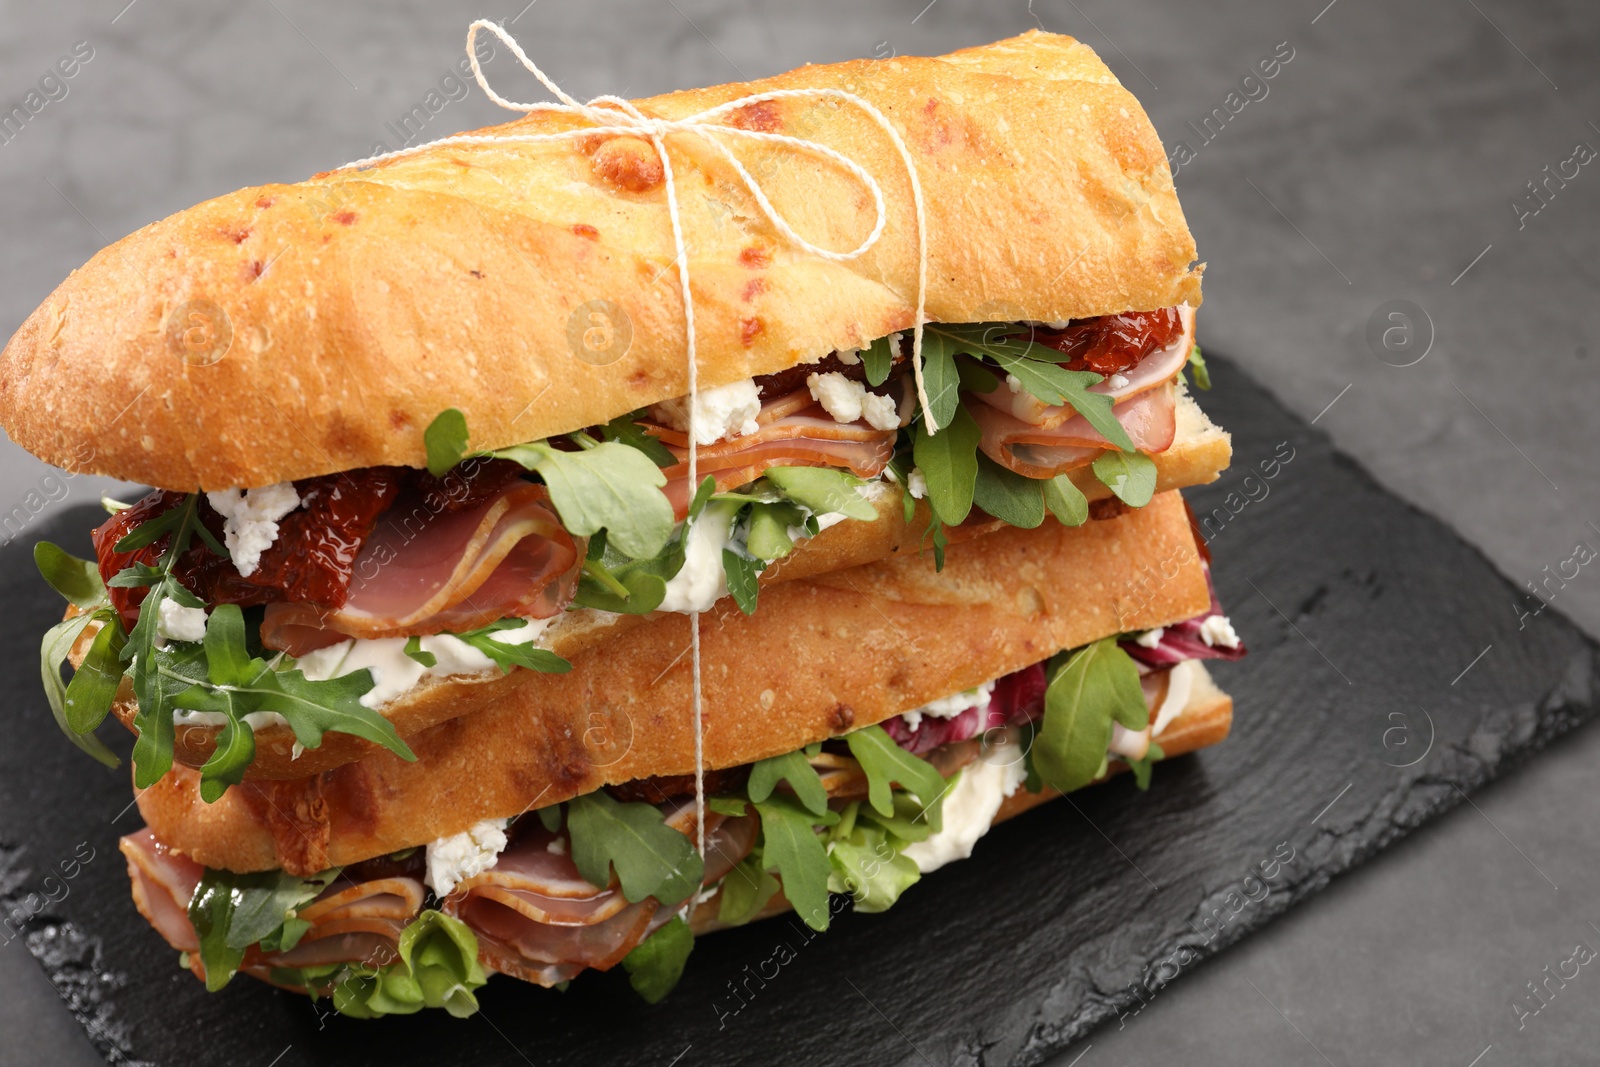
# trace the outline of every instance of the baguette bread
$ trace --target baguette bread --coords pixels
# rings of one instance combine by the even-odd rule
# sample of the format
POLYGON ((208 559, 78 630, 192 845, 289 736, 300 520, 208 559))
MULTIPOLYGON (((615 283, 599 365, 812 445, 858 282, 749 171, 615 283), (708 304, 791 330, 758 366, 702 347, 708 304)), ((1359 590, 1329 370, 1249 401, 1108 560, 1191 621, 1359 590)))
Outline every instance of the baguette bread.
MULTIPOLYGON (((1217 687, 1202 663, 1196 662, 1190 698, 1183 711, 1168 726, 1159 740, 1167 759, 1219 743, 1229 734, 1232 718, 1232 699, 1217 687)), ((1055 789, 1045 787, 1035 794, 1021 788, 1002 802, 990 826, 1010 819, 1063 795, 1055 789)), ((728 927, 717 919, 720 903, 720 887, 717 893, 696 902, 690 917, 690 923, 696 936, 728 927)), ((780 888, 757 915, 758 920, 791 911, 792 907, 780 888)), ((1127 771, 1127 764, 1114 759, 1109 766, 1107 777, 1127 771)))
MULTIPOLYGON (((761 610, 749 618, 727 605, 703 622, 704 766, 713 769, 742 765, 865 726, 1111 634, 1165 625, 1203 612, 1211 599, 1181 497, 1168 492, 1138 510, 1069 530, 1051 522, 1035 530, 1008 529, 949 548, 943 574, 905 554, 854 569, 781 584, 765 593, 761 610)), ((161 840, 204 865, 242 871, 280 868, 302 875, 419 845, 490 818, 505 817, 638 777, 694 773, 687 617, 669 615, 635 628, 625 646, 601 647, 579 656, 568 675, 518 674, 492 706, 423 731, 410 741, 419 759, 406 763, 385 750, 313 777, 287 782, 248 780, 211 805, 201 801, 196 772, 179 767, 137 797, 145 822, 161 840)))
MULTIPOLYGON (((102 251, 69 277, 26 321, 0 355, 0 422, 14 441, 53 465, 181 490, 250 487, 379 464, 426 465, 422 430, 448 406, 465 412, 475 448, 495 448, 580 429, 687 392, 685 320, 659 160, 641 137, 599 135, 550 144, 442 145, 361 171, 336 171, 299 184, 244 188, 143 228, 102 251), (632 343, 603 366, 578 357, 571 337, 588 325, 586 303, 598 300, 632 343)), ((680 92, 637 102, 646 115, 678 119, 755 92, 816 87, 842 88, 874 103, 905 138, 926 195, 928 316, 932 321, 1055 320, 1200 303, 1200 271, 1161 144, 1142 108, 1088 46, 1069 37, 1036 32, 948 56, 814 65, 761 81, 680 92)), ((668 135, 693 278, 700 387, 708 388, 806 363, 911 325, 919 267, 910 177, 886 134, 858 109, 833 100, 791 99, 752 104, 728 115, 727 124, 815 140, 859 161, 883 187, 888 223, 879 244, 853 262, 829 261, 788 246, 761 215, 728 165, 695 134, 668 135)), ((873 201, 849 175, 812 152, 739 139, 733 148, 800 235, 827 248, 853 248, 873 228, 873 201)), ((583 127, 570 115, 540 113, 485 132, 546 133, 583 127)))
MULTIPOLYGON (((763 577, 763 585, 818 576, 895 556, 913 556, 931 573, 933 565, 924 534, 932 520, 926 502, 919 502, 910 523, 905 520, 901 487, 881 482, 873 490, 877 521, 849 521, 828 528, 773 565, 763 577)), ((447 720, 492 706, 524 683, 523 671, 505 677, 496 673, 425 679, 415 688, 380 709, 404 739, 447 720)), ((1212 423, 1187 395, 1182 395, 1177 410, 1178 431, 1172 448, 1155 456, 1159 493, 1214 481, 1230 461, 1230 436, 1212 423)), ((379 746, 349 734, 327 733, 320 747, 296 753, 295 736, 287 726, 266 726, 256 730, 256 756, 247 773, 250 778, 294 779, 325 771, 379 751, 379 746)), ((646 617, 582 609, 564 612, 544 634, 547 646, 568 659, 608 643, 643 623, 646 617)), ((175 760, 197 768, 211 756, 220 727, 181 724, 175 732, 175 760)), ((995 532, 1005 525, 976 513, 971 521, 947 532, 952 544, 995 532)), ((1085 467, 1069 474, 1091 502, 1110 498, 1110 490, 1085 467)), ((112 712, 130 731, 137 708, 130 683, 125 680, 112 712)), ((94 634, 90 630, 80 642, 74 662, 79 662, 94 634)))

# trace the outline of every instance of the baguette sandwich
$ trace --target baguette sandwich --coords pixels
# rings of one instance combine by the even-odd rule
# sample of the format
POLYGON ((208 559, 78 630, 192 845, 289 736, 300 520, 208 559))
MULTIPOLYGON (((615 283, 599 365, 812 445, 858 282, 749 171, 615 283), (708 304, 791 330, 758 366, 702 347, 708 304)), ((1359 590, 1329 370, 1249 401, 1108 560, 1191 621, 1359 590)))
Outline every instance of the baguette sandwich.
POLYGON ((92 560, 41 542, 35 561, 69 606, 43 640, 46 696, 66 735, 103 763, 118 759, 97 732, 112 717, 133 733, 133 783, 148 829, 125 840, 137 907, 213 989, 241 970, 369 1016, 440 1006, 462 1015, 491 971, 550 985, 622 962, 651 999, 675 982, 695 933, 793 907, 814 927, 827 924, 830 890, 879 911, 924 871, 965 853, 993 820, 1113 773, 1222 739, 1232 708, 1196 661, 1243 654, 1218 604, 1177 489, 1215 480, 1231 450, 1186 387, 1210 387, 1194 336, 1202 271, 1150 121, 1090 48, 1068 37, 1036 33, 947 56, 812 66, 756 83, 529 110, 524 119, 285 185, 258 186, 209 201, 123 238, 64 281, 0 352, 0 425, 47 462, 154 485, 92 532, 92 560))

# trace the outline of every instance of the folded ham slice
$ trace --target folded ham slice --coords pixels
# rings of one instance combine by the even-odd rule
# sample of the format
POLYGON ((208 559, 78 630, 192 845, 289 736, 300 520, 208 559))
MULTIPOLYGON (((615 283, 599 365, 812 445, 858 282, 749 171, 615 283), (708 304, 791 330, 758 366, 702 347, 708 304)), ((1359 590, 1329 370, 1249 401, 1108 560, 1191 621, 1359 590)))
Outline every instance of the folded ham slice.
MULTIPOLYGON (((1025 477, 1043 479, 1088 464, 1112 445, 1094 429, 1083 415, 1076 415, 1052 427, 1036 426, 990 405, 968 405, 982 432, 979 448, 995 462, 1025 477)), ((1114 407, 1114 413, 1138 451, 1157 454, 1170 448, 1176 433, 1176 396, 1174 384, 1168 380, 1114 407)))
POLYGON ((127 860, 134 901, 137 909, 175 950, 198 953, 199 939, 187 915, 188 904, 204 873, 204 869, 192 860, 177 854, 158 840, 148 828, 121 838, 119 848, 127 860))
MULTIPOLYGON (((617 883, 601 888, 584 881, 572 861, 567 839, 536 824, 523 830, 491 869, 462 882, 445 901, 442 910, 466 923, 479 938, 480 960, 488 967, 546 987, 560 983, 586 968, 605 970, 616 965, 671 913, 652 898, 629 904, 617 883)), ((719 880, 752 849, 759 824, 754 816, 730 818, 710 813, 707 818, 705 884, 719 880)), ((687 835, 693 834, 693 802, 668 812, 667 823, 687 835)))
MULTIPOLYGON (((727 439, 697 448, 698 478, 714 476, 719 492, 754 482, 766 469, 777 466, 811 466, 843 468, 862 478, 876 478, 892 459, 898 430, 876 430, 863 420, 852 423, 838 423, 804 388, 764 403, 756 419, 760 429, 751 434, 727 439)), ((646 426, 681 462, 664 470, 668 482, 664 490, 681 520, 687 512, 693 489, 688 483, 687 432, 653 424, 646 426)))
POLYGON ((548 618, 558 614, 571 599, 576 585, 582 546, 566 532, 548 504, 548 492, 541 486, 519 480, 475 506, 455 511, 400 513, 398 508, 385 514, 356 561, 348 600, 335 611, 307 603, 277 603, 268 605, 260 632, 264 646, 298 655, 353 637, 374 638, 472 630, 509 617, 548 618))

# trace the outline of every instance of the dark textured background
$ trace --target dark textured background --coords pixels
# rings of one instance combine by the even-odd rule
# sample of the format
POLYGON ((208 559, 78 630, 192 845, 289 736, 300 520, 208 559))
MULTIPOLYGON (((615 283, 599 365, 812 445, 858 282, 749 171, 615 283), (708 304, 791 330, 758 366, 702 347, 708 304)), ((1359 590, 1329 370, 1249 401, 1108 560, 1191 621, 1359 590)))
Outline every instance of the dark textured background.
MULTIPOLYGON (((574 94, 650 92, 893 49, 926 54, 992 39, 1039 23, 1087 39, 1143 100, 1168 146, 1185 139, 1254 61, 1287 39, 1296 58, 1177 178, 1209 274, 1201 340, 1227 352, 1402 495, 1450 521, 1519 584, 1566 559, 1580 538, 1600 546, 1593 365, 1600 182, 1587 168, 1520 231, 1509 201, 1581 139, 1598 146, 1600 13, 1592 3, 1513 4, 1506 0, 1194 4, 1058 0, 1017 3, 767 3, 540 0, 513 28, 574 94), (1436 327, 1437 341, 1424 361, 1402 370, 1377 361, 1363 338, 1372 311, 1396 297, 1420 303, 1436 327)), ((1193 1062, 1573 1062, 1593 1040, 1600 986, 1580 977, 1519 1033, 1509 1003, 1526 981, 1594 933, 1600 833, 1591 783, 1600 737, 1589 729, 1376 862, 1154 999, 1060 1061, 1143 1063, 1183 1057, 1193 1062)), ((116 2, 0 6, 0 100, 11 104, 73 41, 91 40, 97 57, 13 143, 0 145, 1 327, 10 328, 100 244, 204 197, 259 180, 292 180, 361 154, 455 62, 466 21, 481 14, 510 19, 518 11, 452 3, 116 2)), ((0 1062, 88 1062, 92 1054, 17 945, 0 945, 0 1062)), ((1465 662, 1428 622, 1358 634, 1314 616, 1297 624, 1353 678, 1339 650, 1377 639, 1404 651, 1419 681, 1454 675, 1465 662)), ((1456 689, 1514 655, 1515 609, 1507 602, 1479 624, 1491 649, 1456 689)), ((1592 633, 1600 631, 1600 584, 1588 568, 1556 600, 1592 633)), ((0 501, 19 501, 45 472, 12 449, 0 465, 0 501)), ((436 118, 431 136, 497 119, 477 91, 436 118)), ((73 784, 92 781, 92 766, 40 752, 41 770, 73 784)), ((1218 538, 1224 571, 1251 575, 1252 545, 1218 538)), ((938 1002, 942 992, 917 972, 885 977, 938 1002)), ((1272 619, 1257 604, 1247 636, 1266 651, 1272 619)), ((283 1047, 265 1035, 241 1062, 269 1063, 283 1047)), ((993 921, 982 886, 968 903, 976 922, 993 921)), ((93 500, 98 484, 68 482, 68 502, 93 500)), ((53 855, 12 859, 35 880, 53 855)), ((1261 695, 1274 716, 1297 714, 1282 696, 1261 695)), ((1293 764, 1272 778, 1292 804, 1293 764)), ((491 76, 520 90, 527 84, 498 63, 491 76)), ((31 780, 12 773, 8 789, 26 793, 31 780)))

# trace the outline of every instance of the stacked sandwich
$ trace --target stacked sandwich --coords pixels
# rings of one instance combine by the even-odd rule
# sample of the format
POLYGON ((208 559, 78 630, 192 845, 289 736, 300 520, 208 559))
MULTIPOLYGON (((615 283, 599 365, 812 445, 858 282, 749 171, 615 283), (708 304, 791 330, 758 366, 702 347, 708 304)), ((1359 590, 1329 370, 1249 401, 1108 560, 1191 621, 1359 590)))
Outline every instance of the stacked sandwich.
POLYGON ((854 62, 636 102, 640 115, 671 120, 754 95, 721 115, 744 175, 702 135, 570 134, 593 120, 556 110, 372 166, 223 196, 141 230, 95 256, 32 315, 0 356, 0 417, 11 437, 48 461, 162 487, 129 505, 110 501, 87 560, 44 542, 35 559, 70 606, 45 639, 45 689, 64 732, 94 757, 117 761, 96 731, 113 715, 134 734, 133 783, 146 828, 124 839, 135 906, 213 991, 243 972, 366 1017, 438 1007, 463 1016, 495 972, 548 987, 621 964, 652 1001, 676 982, 698 934, 792 909, 817 930, 843 905, 879 912, 1006 817, 1127 768, 1144 788, 1154 763, 1223 739, 1232 711, 1200 661, 1242 655, 1177 489, 1215 479, 1230 447, 1186 392, 1208 384, 1193 334, 1201 277, 1158 139, 1136 101, 1081 42, 1033 33, 942 58, 854 62), (824 144, 861 164, 884 196, 882 235, 855 259, 810 255, 751 203, 750 180, 807 241, 848 248, 873 229, 875 202, 835 160, 753 132, 824 144), (881 110, 907 149, 839 97, 773 91, 838 89, 881 110))

